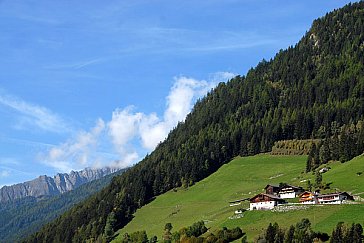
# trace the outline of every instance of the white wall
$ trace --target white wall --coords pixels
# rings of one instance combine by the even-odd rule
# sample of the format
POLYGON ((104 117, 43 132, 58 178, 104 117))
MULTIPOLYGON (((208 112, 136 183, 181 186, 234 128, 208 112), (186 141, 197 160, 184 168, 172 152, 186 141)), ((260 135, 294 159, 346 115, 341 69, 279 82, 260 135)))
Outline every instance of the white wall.
POLYGON ((269 210, 274 208, 277 204, 275 201, 268 201, 266 202, 250 203, 250 210, 265 210, 263 209, 269 210))
POLYGON ((300 203, 304 204, 316 204, 315 200, 310 200, 312 201, 306 201, 300 203))
POLYGON ((318 200, 320 204, 342 204, 343 200, 344 200, 344 196, 340 195, 340 198, 339 196, 335 196, 334 199, 330 200, 324 200, 320 198, 318 200))
POLYGON ((292 192, 288 193, 284 193, 280 194, 282 193, 279 194, 280 198, 295 198, 296 197, 296 193, 295 192, 292 192))

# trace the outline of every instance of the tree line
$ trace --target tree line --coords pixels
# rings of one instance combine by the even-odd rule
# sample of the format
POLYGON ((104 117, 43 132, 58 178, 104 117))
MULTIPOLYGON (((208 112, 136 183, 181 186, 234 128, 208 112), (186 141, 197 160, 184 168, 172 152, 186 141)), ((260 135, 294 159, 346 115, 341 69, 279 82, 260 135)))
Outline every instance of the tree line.
POLYGON ((325 136, 319 143, 313 143, 308 154, 306 165, 306 172, 313 171, 321 165, 325 164, 331 160, 344 162, 348 161, 364 152, 364 122, 361 120, 356 123, 347 124, 340 127, 334 121, 330 129, 325 136))
POLYGON ((343 222, 339 222, 336 227, 332 230, 331 236, 326 233, 316 232, 312 230, 310 221, 307 219, 303 219, 295 225, 291 225, 288 229, 281 228, 278 223, 270 223, 264 232, 261 233, 255 240, 255 242, 260 243, 280 243, 311 242, 325 242, 330 241, 330 243, 362 243, 364 237, 363 234, 363 229, 362 225, 358 223, 349 225, 344 224, 343 222))
POLYGON ((173 227, 171 223, 167 223, 165 226, 163 235, 159 242, 157 236, 152 236, 149 240, 146 231, 139 231, 131 233, 132 234, 125 233, 122 238, 120 242, 123 243, 154 243, 158 242, 167 243, 185 243, 189 242, 200 243, 226 243, 234 241, 241 238, 245 235, 239 227, 233 229, 229 229, 225 227, 221 229, 209 233, 205 236, 201 236, 206 233, 208 229, 206 227, 203 221, 199 221, 188 227, 181 228, 180 230, 172 232, 173 227))

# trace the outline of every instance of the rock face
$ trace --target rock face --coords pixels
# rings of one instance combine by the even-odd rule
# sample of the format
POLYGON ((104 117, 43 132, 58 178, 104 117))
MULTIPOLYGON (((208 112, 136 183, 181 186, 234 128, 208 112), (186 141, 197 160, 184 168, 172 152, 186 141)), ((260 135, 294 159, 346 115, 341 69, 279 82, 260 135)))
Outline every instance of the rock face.
POLYGON ((72 171, 68 174, 66 173, 58 174, 53 177, 51 177, 44 175, 40 176, 34 180, 9 186, 5 186, 0 189, 0 202, 7 202, 22 198, 29 196, 37 197, 47 195, 57 195, 74 189, 85 183, 95 180, 112 173, 116 172, 118 169, 107 167, 100 169, 95 169, 87 168, 83 170, 79 171, 72 171))

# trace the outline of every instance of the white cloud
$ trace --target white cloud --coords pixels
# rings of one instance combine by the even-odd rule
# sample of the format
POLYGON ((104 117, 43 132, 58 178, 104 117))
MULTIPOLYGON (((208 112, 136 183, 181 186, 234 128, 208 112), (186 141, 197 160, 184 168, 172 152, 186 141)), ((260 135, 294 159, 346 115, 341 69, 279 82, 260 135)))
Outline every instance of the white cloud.
POLYGON ((116 149, 118 152, 123 153, 124 151, 124 147, 131 138, 133 138, 137 130, 138 125, 143 116, 143 113, 132 113, 132 107, 130 106, 122 110, 116 109, 112 114, 112 119, 108 124, 109 134, 116 149))
POLYGON ((24 129, 27 127, 31 129, 35 127, 39 128, 45 131, 60 133, 71 130, 66 123, 61 117, 44 107, 29 103, 24 101, 19 98, 13 96, 0 93, 0 104, 9 108, 18 113, 19 115, 18 124, 17 122, 16 128, 20 129, 24 129))
POLYGON ((115 160, 108 166, 119 168, 125 168, 134 164, 139 160, 140 160, 139 154, 138 153, 134 151, 135 152, 126 153, 125 152, 119 160, 115 160))
POLYGON ((131 165, 136 162, 140 158, 134 147, 129 144, 129 143, 135 136, 137 134, 139 125, 144 115, 141 113, 133 113, 133 107, 129 106, 122 110, 116 109, 112 114, 112 118, 108 125, 108 134, 115 149, 119 155, 119 160, 114 162, 113 162, 112 166, 121 167, 123 168, 131 165))
POLYGON ((160 117, 154 112, 147 114, 140 112, 136 112, 134 106, 129 106, 123 109, 119 108, 112 112, 111 120, 105 123, 103 120, 99 119, 94 127, 88 132, 80 131, 76 137, 59 146, 53 147, 49 150, 47 155, 40 158, 48 165, 53 167, 61 172, 68 172, 71 170, 77 170, 89 166, 98 167, 105 166, 106 162, 109 166, 124 168, 132 165, 138 162, 145 151, 151 152, 159 143, 165 139, 170 131, 180 122, 184 121, 187 115, 191 110, 196 100, 203 96, 220 82, 226 81, 236 75, 228 72, 214 73, 210 78, 210 81, 196 79, 183 76, 177 77, 166 99, 166 106, 162 116, 160 117), (117 155, 117 159, 110 159, 105 162, 104 154, 99 152, 100 147, 109 147, 110 143, 117 155))
POLYGON ((174 79, 176 80, 166 99, 166 109, 164 113, 163 119, 158 118, 157 115, 153 113, 148 116, 145 116, 141 123, 139 131, 143 147, 151 152, 158 144, 166 138, 170 130, 174 128, 179 122, 183 121, 187 115, 191 110, 194 103, 197 99, 205 94, 216 85, 215 81, 208 82, 204 80, 198 80, 182 76, 174 79))
POLYGON ((149 150, 151 150, 168 135, 168 125, 165 121, 161 121, 155 113, 153 113, 148 116, 144 116, 144 118, 141 122, 139 128, 139 134, 141 141, 143 147, 149 150))
POLYGON ((166 110, 164 111, 163 118, 158 117, 156 113, 147 114, 141 113, 133 113, 133 110, 129 107, 123 110, 116 110, 113 114, 112 120, 109 125, 114 143, 120 149, 125 151, 124 146, 128 144, 128 142, 136 137, 139 137, 141 141, 141 146, 149 151, 151 151, 162 141, 166 138, 170 130, 174 128, 179 122, 183 121, 191 110, 195 101, 204 95, 215 86, 219 82, 226 81, 236 75, 228 72, 220 72, 214 74, 211 79, 211 81, 199 80, 183 76, 175 78, 175 82, 168 95, 166 98, 166 110))
POLYGON ((97 147, 100 134, 105 130, 105 124, 103 120, 99 119, 94 127, 88 132, 82 131, 78 133, 75 139, 69 141, 58 146, 51 148, 46 156, 40 155, 39 159, 49 166, 50 166, 56 169, 60 172, 68 172, 71 170, 81 169, 85 167, 89 166, 90 160, 90 156, 93 157, 94 155, 94 151, 97 147))

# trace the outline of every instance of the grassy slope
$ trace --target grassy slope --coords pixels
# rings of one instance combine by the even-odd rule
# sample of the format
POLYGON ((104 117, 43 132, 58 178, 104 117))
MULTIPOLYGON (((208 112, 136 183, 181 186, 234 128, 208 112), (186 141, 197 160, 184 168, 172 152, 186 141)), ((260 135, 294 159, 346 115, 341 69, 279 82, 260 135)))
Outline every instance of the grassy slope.
MULTIPOLYGON (((119 238, 126 232, 133 232, 139 230, 147 230, 148 236, 157 235, 160 239, 165 223, 171 222, 175 229, 190 225, 199 220, 205 220, 207 226, 213 229, 223 226, 234 227, 239 226, 247 233, 250 240, 271 222, 278 222, 282 225, 288 226, 297 222, 304 217, 310 218, 315 230, 330 232, 336 223, 340 221, 364 223, 364 205, 350 205, 314 206, 307 209, 282 213, 267 211, 260 211, 246 212, 242 219, 228 219, 237 208, 229 206, 228 201, 251 196, 262 191, 265 185, 269 183, 274 184, 285 182, 305 187, 305 182, 299 182, 308 178, 312 179, 312 175, 303 174, 302 171, 305 166, 306 156, 281 156, 259 155, 251 157, 237 158, 222 167, 215 173, 187 190, 180 189, 176 192, 171 191, 160 196, 155 200, 137 211, 134 218, 126 227, 119 231, 119 238)), ((343 164, 335 163, 330 164, 331 170, 323 175, 323 179, 327 182, 333 182, 332 187, 357 193, 364 192, 364 175, 357 177, 356 172, 364 171, 364 156, 343 164)), ((244 203, 243 207, 248 208, 248 203, 244 203)))

